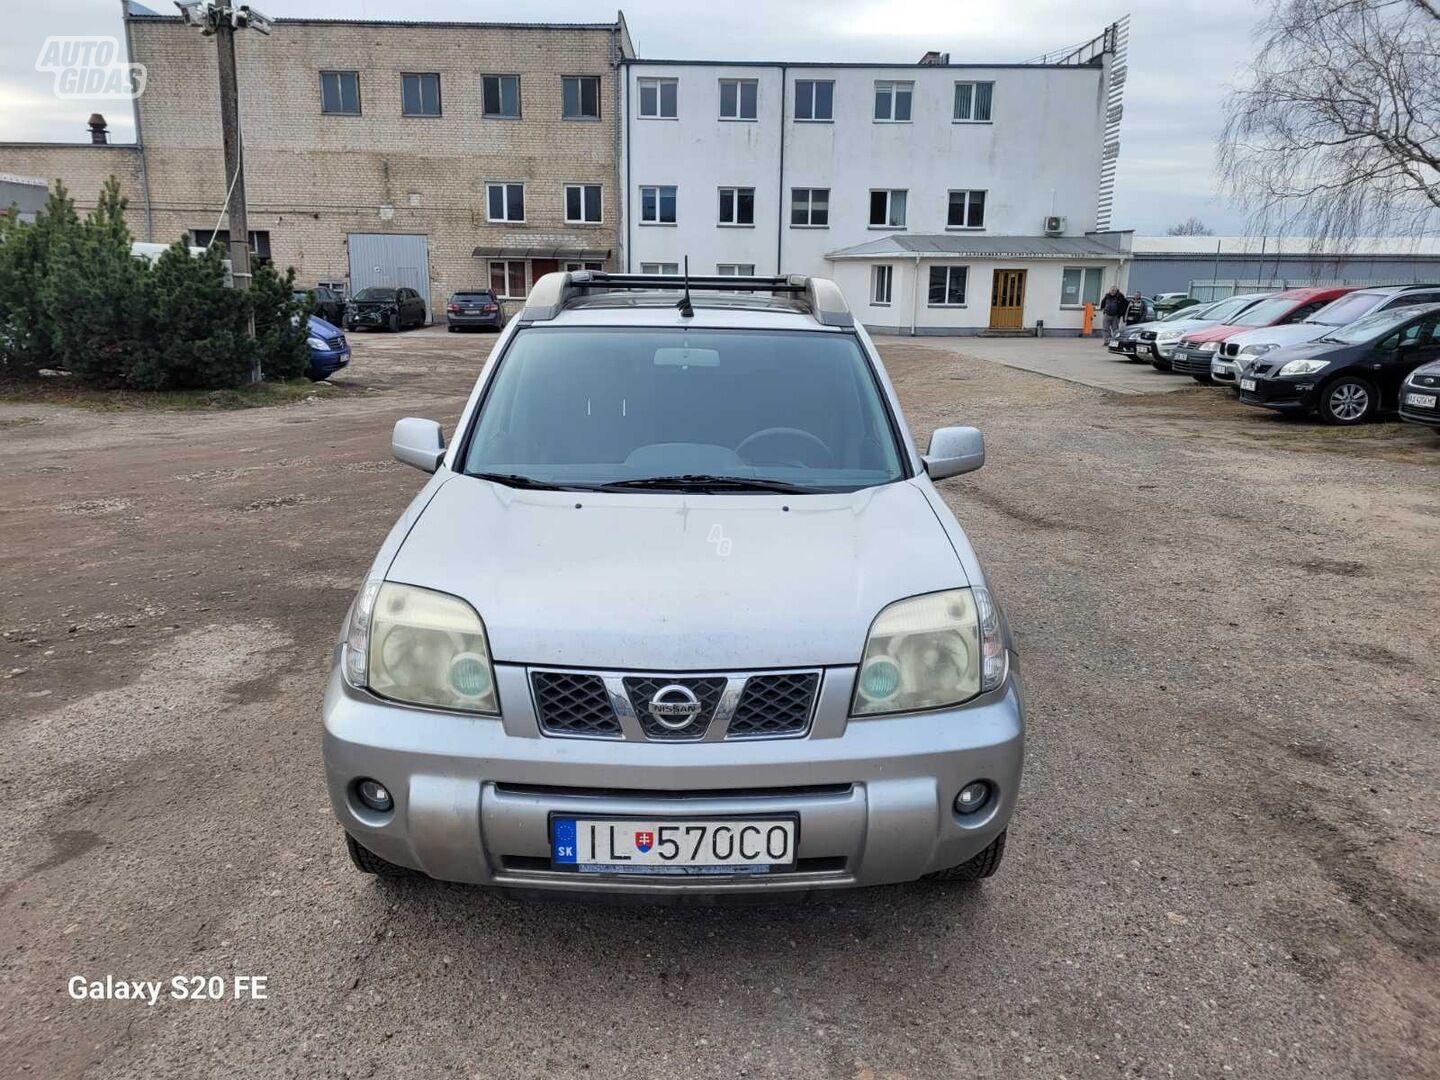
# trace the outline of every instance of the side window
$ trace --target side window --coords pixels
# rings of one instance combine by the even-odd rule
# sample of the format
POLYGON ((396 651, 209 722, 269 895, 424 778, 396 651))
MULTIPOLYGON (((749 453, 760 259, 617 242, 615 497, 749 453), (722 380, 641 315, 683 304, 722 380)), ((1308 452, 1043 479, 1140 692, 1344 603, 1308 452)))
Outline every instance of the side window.
POLYGON ((1285 319, 1285 323, 1293 323, 1303 321, 1326 304, 1326 301, 1313 301, 1296 309, 1285 319))

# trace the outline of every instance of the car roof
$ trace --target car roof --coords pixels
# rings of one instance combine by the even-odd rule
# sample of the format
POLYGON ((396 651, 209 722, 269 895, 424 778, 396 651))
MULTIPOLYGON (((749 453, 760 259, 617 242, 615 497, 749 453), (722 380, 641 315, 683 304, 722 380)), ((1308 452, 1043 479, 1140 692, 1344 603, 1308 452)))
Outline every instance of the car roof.
POLYGON ((616 297, 600 296, 571 301, 554 319, 536 325, 547 326, 635 326, 707 329, 756 329, 825 331, 838 332, 840 328, 822 326, 807 312, 794 307, 757 303, 760 297, 747 298, 750 303, 736 303, 727 298, 692 298, 693 316, 682 316, 678 305, 681 293, 657 293, 616 297))
POLYGON ((1289 289, 1273 294, 1275 297, 1305 301, 1317 299, 1336 298, 1358 290, 1359 286, 1313 286, 1309 287, 1300 287, 1289 289))

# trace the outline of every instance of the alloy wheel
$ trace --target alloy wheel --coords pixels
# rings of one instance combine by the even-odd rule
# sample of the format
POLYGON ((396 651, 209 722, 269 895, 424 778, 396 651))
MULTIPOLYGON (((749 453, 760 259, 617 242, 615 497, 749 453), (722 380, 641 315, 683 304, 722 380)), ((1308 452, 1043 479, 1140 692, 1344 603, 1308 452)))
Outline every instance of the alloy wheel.
POLYGON ((1329 408, 1336 420, 1347 423, 1355 422, 1364 417, 1369 407, 1369 392, 1363 385, 1353 382, 1347 382, 1332 390, 1329 396, 1329 408))

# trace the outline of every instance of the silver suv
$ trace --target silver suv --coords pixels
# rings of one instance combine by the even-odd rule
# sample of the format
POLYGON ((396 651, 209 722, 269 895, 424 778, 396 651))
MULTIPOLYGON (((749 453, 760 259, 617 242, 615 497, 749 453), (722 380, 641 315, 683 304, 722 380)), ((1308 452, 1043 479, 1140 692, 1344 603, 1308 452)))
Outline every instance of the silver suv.
POLYGON ((404 418, 394 428, 395 457, 433 475, 386 538, 344 624, 324 702, 324 755, 331 798, 358 869, 516 888, 673 896, 805 891, 937 877, 976 881, 998 868, 1023 768, 1023 710, 1009 630, 970 544, 931 482, 980 468, 985 447, 975 428, 940 428, 923 456, 914 445, 875 347, 832 282, 813 278, 666 278, 585 272, 543 276, 496 344, 447 446, 436 422, 404 418))

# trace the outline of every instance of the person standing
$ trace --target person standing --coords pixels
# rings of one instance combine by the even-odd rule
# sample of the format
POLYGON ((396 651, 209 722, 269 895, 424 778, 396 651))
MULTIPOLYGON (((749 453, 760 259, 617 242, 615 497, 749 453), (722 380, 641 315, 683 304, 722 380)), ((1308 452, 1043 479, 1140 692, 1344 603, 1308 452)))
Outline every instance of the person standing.
POLYGON ((1122 319, 1127 309, 1127 300, 1116 285, 1112 285, 1101 301, 1100 308, 1103 319, 1103 326, 1104 338, 1107 342, 1114 339, 1118 334, 1122 319))
POLYGON ((1141 293, 1137 290, 1133 292, 1126 307, 1124 321, 1128 325, 1145 321, 1146 315, 1145 303, 1141 293))

